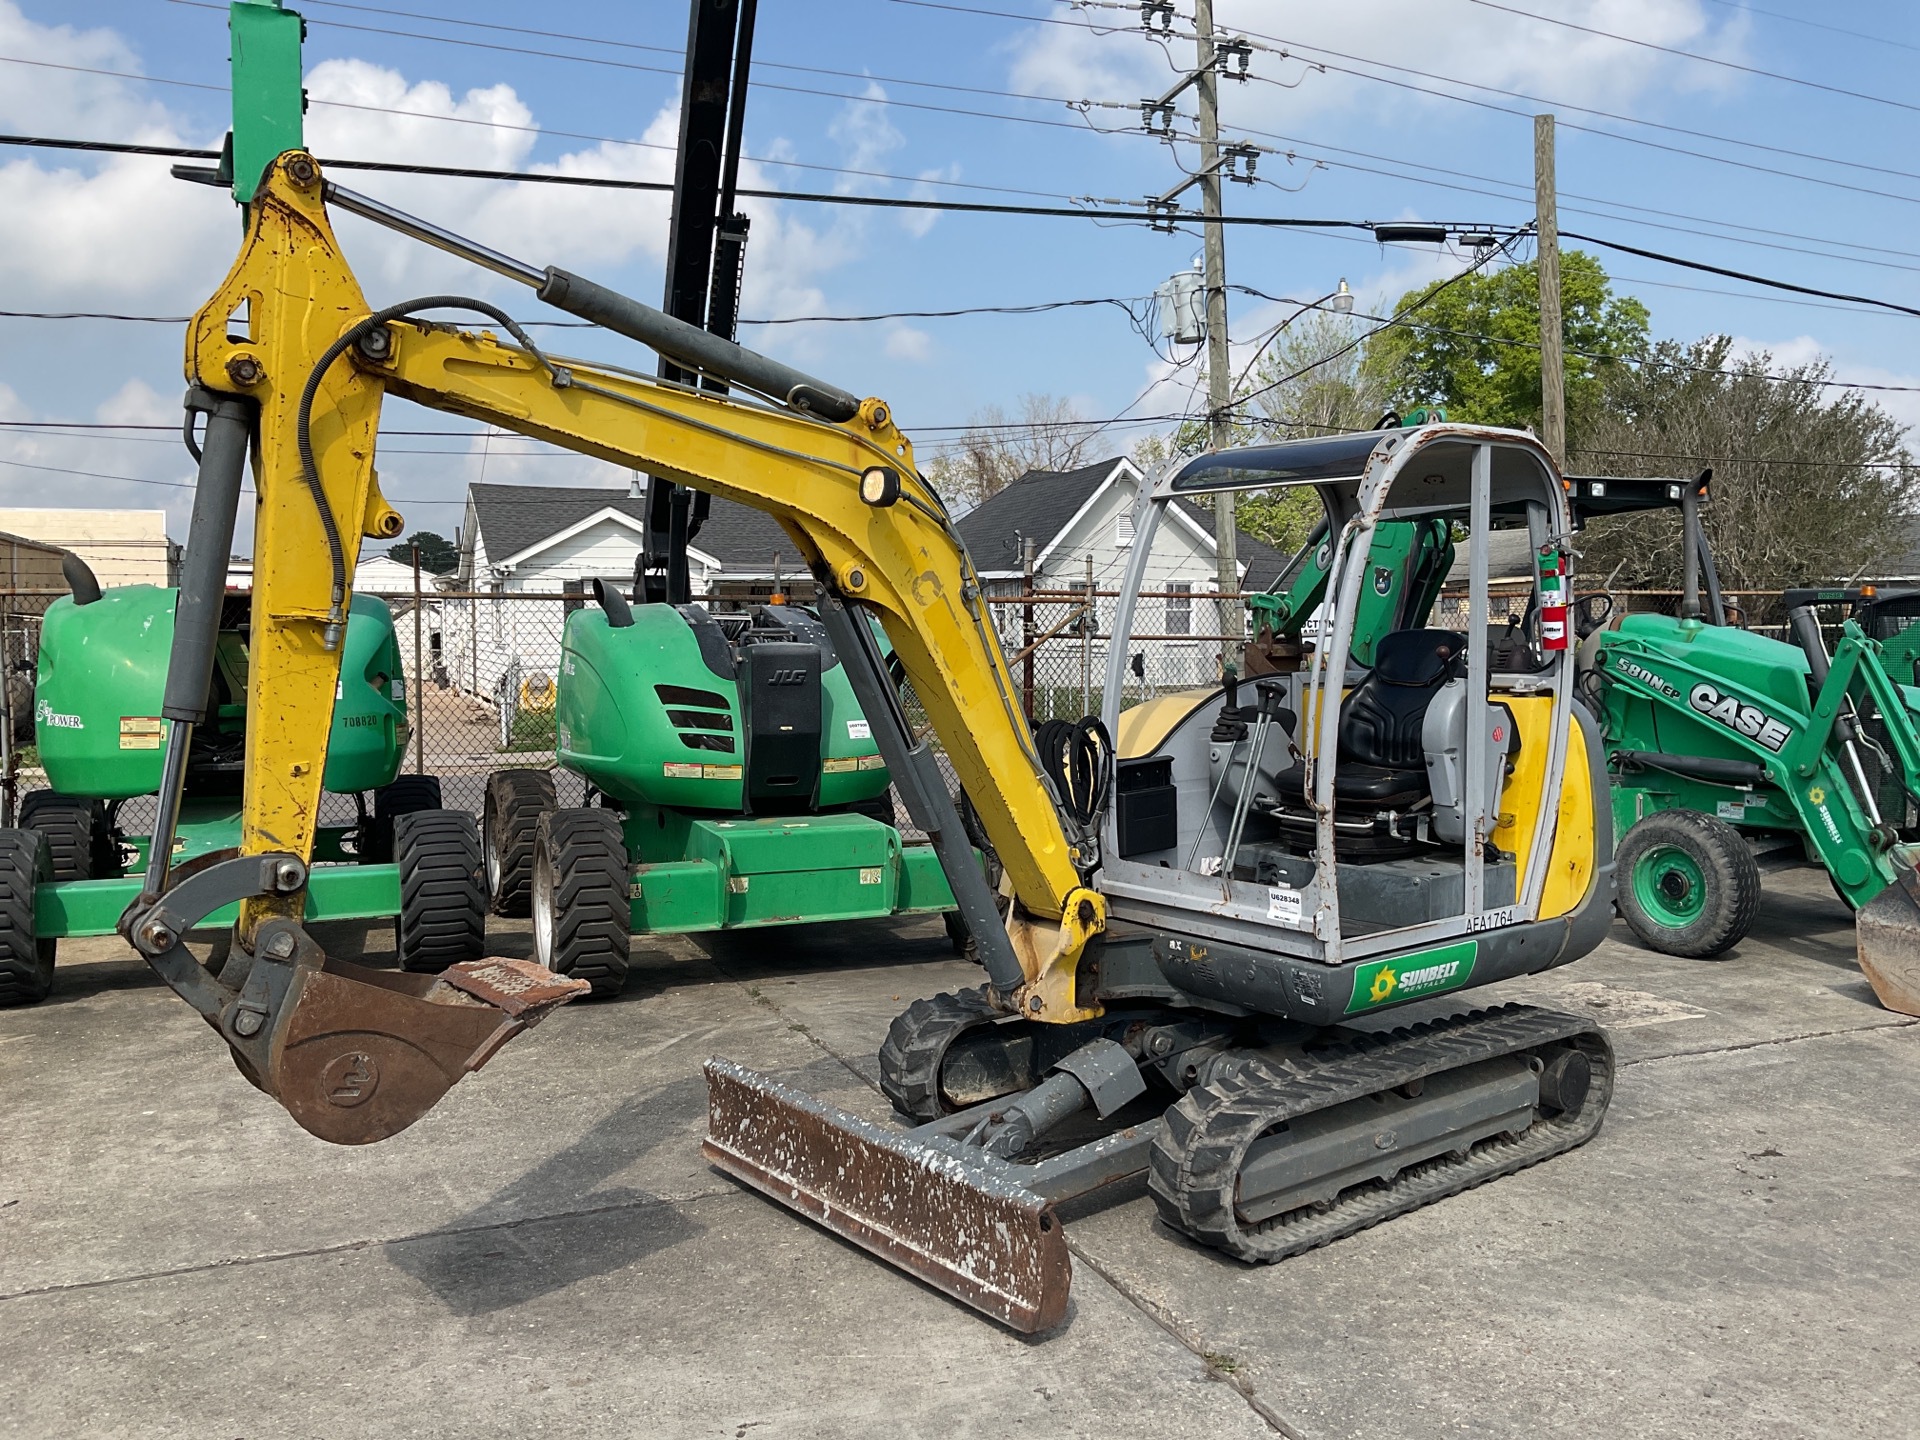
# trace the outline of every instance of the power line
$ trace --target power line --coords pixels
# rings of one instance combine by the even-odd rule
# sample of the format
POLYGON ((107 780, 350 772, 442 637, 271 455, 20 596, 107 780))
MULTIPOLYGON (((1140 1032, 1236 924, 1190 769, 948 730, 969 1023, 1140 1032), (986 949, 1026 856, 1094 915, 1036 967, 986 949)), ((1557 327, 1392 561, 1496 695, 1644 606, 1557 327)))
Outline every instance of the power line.
MULTIPOLYGON (((1669 124, 1516 91, 1283 38, 1236 26, 1233 34, 1290 48, 1278 52, 1281 58, 1294 58, 1322 69, 1531 120, 1531 113, 1315 60, 1310 55, 1324 55, 1542 105, 1662 131, 1821 163, 1920 180, 1920 172, 1897 170, 1847 158, 1800 151, 1743 138, 1669 124), (1295 56, 1291 50, 1311 52, 1295 56)), ((1771 175, 1875 195, 1885 193, 1771 168, 1561 120, 1562 128, 1771 175)), ((937 0, 887 0, 891 3, 985 18, 1004 19, 1102 33, 1086 22, 942 3, 937 0)), ((1920 203, 1920 197, 1885 195, 1890 198, 1920 203)), ((1268 77, 1253 74, 1252 79, 1280 85, 1268 77)))
POLYGON ((1739 12, 1758 15, 1871 42, 1875 44, 1892 46, 1903 49, 1920 51, 1920 45, 1899 41, 1886 36, 1848 29, 1747 4, 1739 0, 1711 0, 1711 2, 1739 12))
POLYGON ((1572 239, 1680 267, 1801 294, 1874 306, 1920 318, 1920 309, 1884 300, 1815 288, 1674 256, 1562 229, 1562 238, 1572 239))
MULTIPOLYGON (((1077 219, 1144 224, 1199 220, 1197 213, 1157 214, 1101 208, 1094 205, 1058 207, 1006 205, 957 201, 740 188, 737 193, 744 197, 857 207, 1077 219)), ((322 159, 321 164, 334 169, 650 192, 671 192, 670 183, 563 174, 358 160, 322 159)), ((169 158, 217 160, 220 152, 204 149, 6 134, 0 134, 0 145, 169 158)), ((1217 223, 1258 228, 1313 230, 1348 229, 1371 233, 1380 226, 1409 223, 1225 214, 1217 223)), ((1506 232, 1516 228, 1506 224, 1448 223, 1441 228, 1506 232)))
POLYGON ((1763 78, 1767 78, 1823 92, 1920 113, 1920 105, 1870 93, 1848 89, 1615 33, 1499 3, 1495 0, 1468 0, 1468 3, 1649 50, 1763 78))
MULTIPOLYGON (((677 153, 677 146, 596 134, 372 105, 309 98, 310 105, 495 130, 672 153, 677 153)), ((1052 192, 943 179, 896 175, 892 173, 789 160, 744 156, 750 163, 902 183, 1064 199, 1071 198, 1052 192)), ((228 86, 12 56, 0 56, 0 62, 230 95, 228 86)))

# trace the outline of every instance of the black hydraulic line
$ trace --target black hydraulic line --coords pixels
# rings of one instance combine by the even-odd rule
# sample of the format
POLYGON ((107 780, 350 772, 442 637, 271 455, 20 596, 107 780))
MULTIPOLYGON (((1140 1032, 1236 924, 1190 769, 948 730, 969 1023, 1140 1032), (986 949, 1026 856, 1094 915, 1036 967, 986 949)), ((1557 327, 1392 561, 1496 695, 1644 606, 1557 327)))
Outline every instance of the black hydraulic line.
POLYGON ((1688 778, 1730 785, 1759 785, 1767 782, 1767 768, 1754 762, 1739 760, 1635 750, 1615 751, 1615 759, 1623 770, 1656 769, 1688 778))
POLYGON ((551 375, 558 372, 523 329, 505 311, 485 301, 461 296, 439 295, 408 300, 371 313, 335 340, 315 363, 303 387, 297 410, 296 443, 303 476, 326 535, 331 573, 330 607, 322 644, 330 651, 338 645, 346 621, 347 583, 344 553, 338 522, 320 480, 311 437, 312 406, 327 370, 343 353, 389 321, 426 309, 469 309, 499 322, 551 375))

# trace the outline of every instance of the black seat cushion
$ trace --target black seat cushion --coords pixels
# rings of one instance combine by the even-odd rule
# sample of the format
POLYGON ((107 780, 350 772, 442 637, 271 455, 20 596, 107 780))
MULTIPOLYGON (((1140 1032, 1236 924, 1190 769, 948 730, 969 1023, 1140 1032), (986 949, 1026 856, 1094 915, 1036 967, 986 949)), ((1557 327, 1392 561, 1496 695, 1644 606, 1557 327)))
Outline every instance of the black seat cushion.
POLYGON ((1390 632, 1376 646, 1374 667, 1342 703, 1339 731, 1339 761, 1396 770, 1419 770, 1424 789, 1423 719, 1436 692, 1455 675, 1466 649, 1466 636, 1450 630, 1421 629, 1390 632))
MULTIPOLYGON (((1335 796, 1336 810, 1349 806, 1374 810, 1406 808, 1425 798, 1430 793, 1425 769, 1396 769, 1342 761, 1335 772, 1335 796)), ((1303 808, 1307 802, 1305 788, 1306 768, 1302 763, 1276 776, 1279 798, 1287 804, 1303 808)))

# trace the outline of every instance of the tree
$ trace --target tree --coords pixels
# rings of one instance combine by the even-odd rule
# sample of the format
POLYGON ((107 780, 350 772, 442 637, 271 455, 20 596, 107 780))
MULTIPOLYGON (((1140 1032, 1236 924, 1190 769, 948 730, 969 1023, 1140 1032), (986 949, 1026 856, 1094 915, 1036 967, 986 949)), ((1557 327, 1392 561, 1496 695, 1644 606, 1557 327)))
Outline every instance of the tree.
MULTIPOLYGON (((1422 405, 1443 407, 1451 420, 1518 427, 1538 425, 1541 413, 1537 262, 1528 262, 1497 271, 1472 273, 1450 284, 1409 291, 1394 308, 1396 314, 1431 294, 1408 315, 1410 324, 1383 329, 1367 343, 1364 368, 1402 408, 1422 405)), ((1576 249, 1560 254, 1568 421, 1602 401, 1606 374, 1618 368, 1614 362, 1644 354, 1648 341, 1648 311, 1636 298, 1613 295, 1608 274, 1595 257, 1576 249)))
POLYGON ((403 564, 412 565, 412 546, 418 545, 422 571, 446 575, 457 568, 459 557, 455 545, 435 532, 415 531, 407 540, 390 547, 387 554, 390 559, 403 564))
MULTIPOLYGON (((1903 547, 1907 524, 1916 513, 1915 475, 1902 426, 1859 391, 1830 388, 1831 363, 1825 358, 1777 371, 1765 352, 1734 357, 1730 337, 1713 334, 1687 345, 1662 340, 1639 367, 1617 366, 1605 378, 1601 403, 1579 418, 1571 433, 1569 468, 1583 473, 1690 477, 1710 465, 1715 475, 1703 521, 1724 589, 1753 589, 1869 577, 1903 547)), ((1627 588, 1673 588, 1681 577, 1681 535, 1677 515, 1665 513, 1594 521, 1577 540, 1585 582, 1627 588)))
POLYGON ((1105 443, 1070 399, 1031 392, 1020 398, 1018 419, 1011 420, 996 404, 975 412, 965 433, 925 464, 925 473, 943 497, 965 509, 978 505, 1030 470, 1071 470, 1085 463, 1089 451, 1105 443))

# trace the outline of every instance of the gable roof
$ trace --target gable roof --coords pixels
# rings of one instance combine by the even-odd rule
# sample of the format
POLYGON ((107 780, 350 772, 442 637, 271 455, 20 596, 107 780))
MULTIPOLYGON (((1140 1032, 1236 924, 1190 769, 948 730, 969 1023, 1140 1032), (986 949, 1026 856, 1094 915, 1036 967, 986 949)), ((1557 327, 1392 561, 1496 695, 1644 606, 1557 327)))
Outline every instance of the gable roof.
MULTIPOLYGON (((956 525, 977 569, 984 573, 1017 571, 1021 568, 1020 539, 1033 539, 1037 556, 1058 540, 1119 467, 1132 465, 1123 457, 1115 457, 1070 471, 1029 471, 959 519, 956 525)), ((1290 557, 1241 529, 1236 548, 1239 562, 1246 567, 1243 590, 1262 590, 1278 576, 1290 557)), ((1174 502, 1202 532, 1209 549, 1212 543, 1212 514, 1184 497, 1174 502)))
POLYGON ((978 571, 1017 571, 1022 568, 1021 540, 1034 540, 1036 556, 1058 537, 1119 464, 1120 457, 1116 457, 1070 471, 1029 471, 959 518, 955 524, 978 571))
MULTIPOLYGON (((629 488, 577 487, 475 483, 469 485, 469 500, 487 552, 498 564, 611 509, 643 529, 647 515, 647 498, 631 494, 629 488)), ((696 548, 720 561, 724 568, 768 566, 778 550, 788 566, 799 562, 793 541, 770 515, 716 496, 710 514, 694 542, 696 548)))

